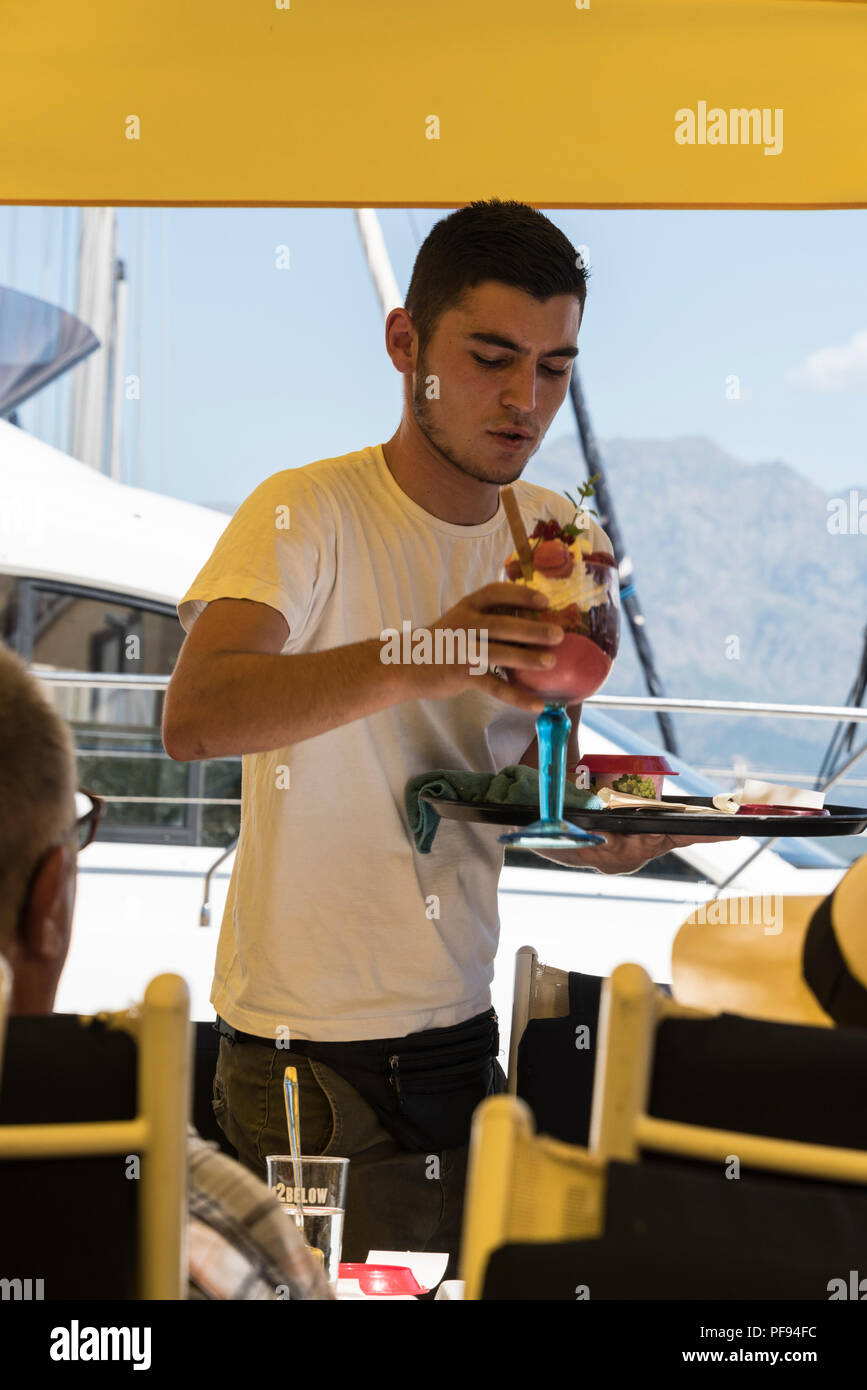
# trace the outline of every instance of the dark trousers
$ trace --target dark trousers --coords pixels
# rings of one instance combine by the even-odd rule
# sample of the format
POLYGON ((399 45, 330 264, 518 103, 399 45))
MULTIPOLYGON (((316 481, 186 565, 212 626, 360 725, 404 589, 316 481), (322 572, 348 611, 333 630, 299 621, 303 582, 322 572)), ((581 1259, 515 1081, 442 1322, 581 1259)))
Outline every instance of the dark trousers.
POLYGON ((246 1166, 265 1178, 267 1156, 289 1152, 282 1079, 286 1065, 297 1068, 300 1097, 301 1148, 304 1153, 350 1158, 342 1260, 363 1262, 371 1249, 449 1252, 448 1279, 457 1275, 471 1116, 480 1099, 506 1090, 506 1078, 497 1060, 498 1040, 494 1010, 452 1028, 429 1030, 402 1038, 344 1043, 297 1042, 286 1048, 236 1032, 220 1021, 220 1051, 214 1085, 214 1111, 220 1126, 246 1166))

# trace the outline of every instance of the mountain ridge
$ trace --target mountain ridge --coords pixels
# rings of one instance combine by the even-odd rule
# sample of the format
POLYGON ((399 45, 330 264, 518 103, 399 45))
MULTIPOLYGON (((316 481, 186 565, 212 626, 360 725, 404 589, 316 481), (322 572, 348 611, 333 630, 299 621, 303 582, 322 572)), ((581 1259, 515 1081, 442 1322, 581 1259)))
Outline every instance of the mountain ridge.
MULTIPOLYGON (((663 439, 609 439, 598 444, 661 680, 667 693, 675 696, 803 704, 844 704, 855 677, 867 614, 867 547, 862 536, 832 534, 828 528, 828 504, 832 496, 779 459, 747 464, 702 435, 663 439)), ((834 728, 830 720, 765 720, 685 715, 675 717, 683 754, 691 761, 731 762, 737 754, 764 765, 816 767, 834 728)), ((587 475, 577 439, 564 437, 542 447, 524 475, 560 493, 587 475)), ((642 694, 647 691, 625 622, 620 653, 603 694, 642 694)), ((655 719, 643 716, 641 732, 658 737, 655 719)))

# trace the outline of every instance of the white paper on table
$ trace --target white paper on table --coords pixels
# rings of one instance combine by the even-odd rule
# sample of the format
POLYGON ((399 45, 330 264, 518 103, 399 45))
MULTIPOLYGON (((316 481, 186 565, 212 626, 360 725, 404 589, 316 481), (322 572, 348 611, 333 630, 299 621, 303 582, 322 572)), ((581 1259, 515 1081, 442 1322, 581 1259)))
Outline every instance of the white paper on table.
POLYGON ((736 798, 742 805, 750 803, 795 806, 814 809, 822 809, 824 805, 824 793, 817 791, 795 787, 778 785, 755 779, 747 779, 741 791, 736 798))
POLYGON ((436 1295, 435 1301, 465 1301, 465 1281, 455 1279, 443 1281, 440 1285, 436 1295))
POLYGON ((433 1290, 441 1281, 448 1265, 449 1253, 374 1250, 370 1250, 367 1257, 367 1263, 371 1264, 396 1266, 409 1268, 420 1286, 433 1290))

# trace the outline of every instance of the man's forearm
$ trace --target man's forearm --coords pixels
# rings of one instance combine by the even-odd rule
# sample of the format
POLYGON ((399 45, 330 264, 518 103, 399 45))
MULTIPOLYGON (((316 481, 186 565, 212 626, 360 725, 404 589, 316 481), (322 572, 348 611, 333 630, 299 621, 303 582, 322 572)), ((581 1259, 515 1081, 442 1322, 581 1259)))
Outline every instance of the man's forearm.
POLYGON ((241 652, 219 653, 185 677, 181 666, 167 693, 163 729, 167 753, 178 761, 189 761, 266 751, 296 744, 419 695, 421 667, 381 661, 382 642, 376 638, 320 652, 288 655, 241 652))

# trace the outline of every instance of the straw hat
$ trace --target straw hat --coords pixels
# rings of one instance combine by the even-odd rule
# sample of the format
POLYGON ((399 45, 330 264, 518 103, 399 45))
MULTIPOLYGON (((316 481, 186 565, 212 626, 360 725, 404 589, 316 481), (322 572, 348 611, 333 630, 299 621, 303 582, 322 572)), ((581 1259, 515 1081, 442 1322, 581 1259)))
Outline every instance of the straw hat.
POLYGON ((857 859, 827 898, 789 896, 776 899, 778 909, 772 920, 755 905, 771 901, 755 897, 722 899, 717 910, 694 914, 681 927, 674 941, 672 995, 678 1003, 707 1010, 810 1025, 867 1027, 867 857, 857 859))

